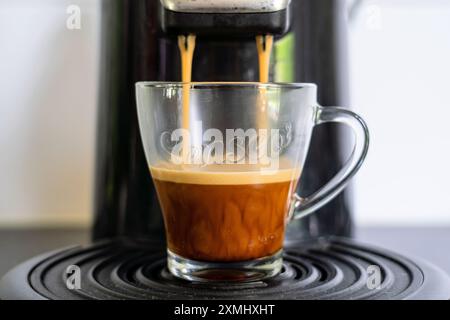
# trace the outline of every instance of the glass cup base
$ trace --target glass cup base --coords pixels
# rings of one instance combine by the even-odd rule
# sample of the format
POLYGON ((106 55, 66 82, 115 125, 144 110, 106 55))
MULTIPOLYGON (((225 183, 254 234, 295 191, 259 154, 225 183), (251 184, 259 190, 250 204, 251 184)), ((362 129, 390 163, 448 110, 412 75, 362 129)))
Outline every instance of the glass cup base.
POLYGON ((282 257, 282 249, 273 255, 253 260, 240 262, 212 262, 198 261, 184 258, 168 250, 167 264, 169 271, 176 277, 186 280, 200 282, 245 282, 258 281, 276 276, 281 271, 283 262, 282 257))

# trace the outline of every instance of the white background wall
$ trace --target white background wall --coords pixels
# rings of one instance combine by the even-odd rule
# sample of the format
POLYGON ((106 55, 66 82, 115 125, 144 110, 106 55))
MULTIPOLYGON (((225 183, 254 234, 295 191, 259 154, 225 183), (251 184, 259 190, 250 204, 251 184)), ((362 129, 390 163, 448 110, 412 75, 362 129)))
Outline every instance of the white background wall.
MULTIPOLYGON (((86 225, 90 220, 91 205, 97 78, 99 15, 99 2, 91 0, 0 0, 0 226, 35 225, 86 225), (69 31, 66 27, 66 7, 71 4, 79 5, 82 11, 82 29, 69 31)), ((450 115, 450 0, 367 0, 350 22, 352 87, 354 109, 367 118, 372 134, 372 144, 369 157, 355 183, 357 222, 364 225, 450 225, 450 168, 450 126, 447 119, 450 115)))
POLYGON ((367 119, 371 132, 372 144, 367 162, 358 176, 355 186, 357 215, 358 222, 365 225, 383 224, 408 225, 450 225, 450 36, 450 0, 375 0, 367 1, 351 24, 351 45, 352 91, 354 108, 367 119))
POLYGON ((98 2, 87 0, 0 0, 0 198, 0 225, 75 225, 86 224, 90 218, 97 78, 98 26, 98 2), (82 9, 82 23, 80 31, 66 29, 67 10, 68 4, 78 4, 82 9))

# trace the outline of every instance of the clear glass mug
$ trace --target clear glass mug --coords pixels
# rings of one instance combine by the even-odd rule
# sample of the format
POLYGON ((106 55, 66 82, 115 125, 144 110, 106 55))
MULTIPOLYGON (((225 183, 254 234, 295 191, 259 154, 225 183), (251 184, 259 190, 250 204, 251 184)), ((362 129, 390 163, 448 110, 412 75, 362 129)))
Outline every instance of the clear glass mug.
POLYGON ((339 193, 361 166, 368 151, 369 135, 367 127, 361 117, 348 110, 335 107, 320 107, 317 102, 317 87, 313 84, 210 83, 181 83, 141 82, 136 84, 138 115, 144 149, 163 213, 167 240, 168 268, 172 274, 180 278, 195 281, 252 281, 274 276, 282 269, 282 254, 285 226, 292 220, 304 217, 325 204, 339 193), (349 160, 331 181, 310 197, 300 198, 295 192, 307 154, 314 126, 334 121, 351 126, 355 135, 355 145, 349 160))

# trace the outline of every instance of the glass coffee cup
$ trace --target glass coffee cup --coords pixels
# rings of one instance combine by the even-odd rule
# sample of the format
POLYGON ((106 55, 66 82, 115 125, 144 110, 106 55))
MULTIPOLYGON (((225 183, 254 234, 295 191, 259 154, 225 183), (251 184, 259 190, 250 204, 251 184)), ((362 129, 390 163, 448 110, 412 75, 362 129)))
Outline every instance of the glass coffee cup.
POLYGON ((313 84, 212 83, 138 82, 136 86, 138 113, 141 135, 148 164, 157 192, 164 219, 167 243, 167 265, 170 272, 177 277, 193 281, 253 281, 275 276, 281 271, 285 227, 291 221, 308 215, 335 197, 346 185, 362 164, 368 151, 369 139, 368 129, 361 117, 348 110, 335 107, 320 107, 317 102, 317 87, 313 84), (310 197, 300 198, 295 191, 300 180, 314 127, 327 122, 343 123, 351 127, 355 135, 354 148, 350 158, 333 179, 310 197))

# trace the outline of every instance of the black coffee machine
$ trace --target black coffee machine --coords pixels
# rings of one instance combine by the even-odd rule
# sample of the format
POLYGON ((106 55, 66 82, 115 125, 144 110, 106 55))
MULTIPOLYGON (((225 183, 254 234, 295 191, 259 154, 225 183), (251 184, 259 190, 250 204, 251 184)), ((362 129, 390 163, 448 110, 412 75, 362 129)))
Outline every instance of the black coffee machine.
MULTIPOLYGON (((273 279, 243 283, 225 283, 212 286, 175 279, 165 268, 165 245, 162 216, 146 162, 139 133, 134 87, 137 81, 179 81, 181 76, 180 56, 176 36, 191 33, 198 35, 193 67, 193 81, 258 81, 258 63, 255 36, 269 34, 276 36, 271 64, 270 82, 312 82, 319 86, 319 104, 348 106, 346 0, 247 0, 243 1, 117 0, 104 0, 102 4, 102 42, 94 223, 91 245, 53 252, 31 259, 9 272, 0 283, 0 298, 15 299, 327 299, 450 299, 450 280, 443 272, 425 262, 414 261, 397 254, 359 244, 349 239, 352 235, 351 197, 348 190, 313 215, 288 226, 283 271, 273 279), (71 265, 81 269, 81 289, 73 290, 66 288, 67 270, 71 265), (371 270, 379 270, 379 283, 375 288, 370 285, 373 278, 371 270)), ((302 181, 300 195, 310 195, 333 176, 343 164, 342 158, 349 154, 344 133, 339 128, 329 125, 315 129, 302 181)))
MULTIPOLYGON (((177 41, 177 35, 192 33, 198 35, 193 65, 193 81, 258 81, 258 60, 255 39, 256 35, 273 34, 276 38, 271 65, 270 82, 311 82, 319 85, 319 102, 323 105, 348 106, 348 84, 346 62, 346 24, 345 1, 314 0, 250 1, 177 1, 173 0, 151 1, 106 1, 103 6, 102 69, 98 129, 94 236, 95 240, 120 236, 135 237, 154 237, 164 241, 163 221, 155 191, 149 172, 141 144, 137 119, 133 84, 139 81, 180 81, 181 75, 180 57, 177 41), (241 7, 236 7, 234 3, 242 3, 241 7)), ((323 126, 315 130, 301 186, 306 186, 299 194, 310 195, 331 178, 341 166, 345 148, 343 134, 337 127, 323 126)), ((288 239, 334 235, 347 237, 352 235, 352 222, 349 192, 346 191, 325 207, 310 217, 293 224, 288 231, 288 239)))

